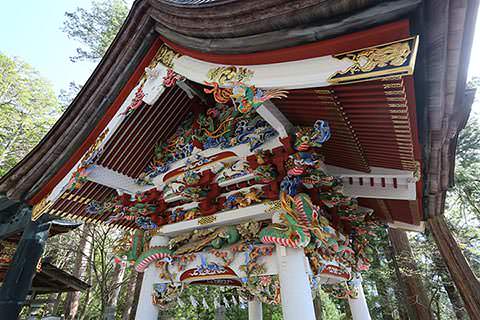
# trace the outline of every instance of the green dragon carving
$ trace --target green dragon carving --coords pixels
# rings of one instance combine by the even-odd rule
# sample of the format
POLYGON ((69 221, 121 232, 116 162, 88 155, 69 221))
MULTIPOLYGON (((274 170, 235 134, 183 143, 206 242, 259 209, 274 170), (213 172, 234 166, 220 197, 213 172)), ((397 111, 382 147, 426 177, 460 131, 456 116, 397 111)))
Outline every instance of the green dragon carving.
POLYGON ((320 239, 326 239, 329 234, 323 229, 329 227, 328 221, 319 215, 319 208, 312 203, 310 197, 306 194, 300 193, 292 197, 285 193, 281 193, 282 208, 284 209, 280 216, 282 223, 275 223, 268 226, 261 231, 259 235, 260 240, 264 243, 271 243, 294 248, 303 248, 309 245, 313 237, 320 239))

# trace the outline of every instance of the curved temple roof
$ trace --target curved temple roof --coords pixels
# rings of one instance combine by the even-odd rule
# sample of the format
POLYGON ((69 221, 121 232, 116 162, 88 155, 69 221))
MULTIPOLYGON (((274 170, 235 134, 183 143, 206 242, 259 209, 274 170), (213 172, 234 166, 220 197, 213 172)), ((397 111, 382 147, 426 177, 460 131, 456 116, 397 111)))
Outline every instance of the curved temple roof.
MULTIPOLYGON (((424 180, 417 184, 417 195, 425 194, 427 198, 403 202, 365 200, 365 205, 377 209, 384 219, 392 221, 393 209, 404 211, 395 218, 406 223, 417 224, 423 217, 422 208, 430 215, 442 213, 444 192, 447 187, 454 145, 449 142, 468 117, 470 95, 465 98, 466 61, 469 57, 476 6, 474 1, 466 1, 464 5, 448 6, 448 1, 425 1, 422 5, 420 1, 328 0, 321 1, 305 0, 295 2, 278 0, 255 1, 251 0, 237 1, 137 0, 120 32, 89 80, 60 120, 36 148, 0 181, 0 191, 11 199, 38 203, 69 171, 95 141, 135 88, 162 43, 167 43, 178 52, 206 62, 242 65, 277 63, 324 56, 404 38, 411 34, 420 34, 420 48, 415 79, 409 76, 400 80, 393 98, 403 99, 408 117, 404 125, 406 135, 396 140, 387 131, 392 128, 381 124, 391 116, 381 111, 392 97, 382 82, 377 80, 345 86, 330 86, 316 93, 315 88, 291 91, 288 98, 277 103, 277 107, 295 124, 303 124, 317 118, 326 118, 351 137, 344 141, 347 145, 341 148, 342 138, 338 137, 335 146, 325 148, 326 156, 341 162, 343 167, 360 171, 368 171, 370 166, 387 167, 393 169, 414 170, 414 161, 420 161, 424 180), (337 156, 339 148, 345 152, 352 141, 360 144, 362 151, 343 157, 337 156), (334 101, 339 109, 329 115, 328 101, 334 101), (318 108, 318 99, 326 101, 325 107, 318 108), (423 10, 416 10, 421 4, 423 10)), ((179 111, 169 111, 179 115, 199 101, 187 99, 187 93, 176 88, 169 91, 179 111)), ((110 168, 134 177, 149 160, 148 154, 154 146, 145 146, 128 173, 119 167, 110 168)), ((101 161, 108 164, 126 163, 118 151, 129 151, 112 142, 116 149, 109 148, 101 161)), ((121 130, 147 130, 150 141, 154 143, 164 131, 157 122, 147 128, 134 127, 121 130)), ((96 186, 85 187, 94 195, 105 197, 115 193, 114 189, 96 186)), ((161 101, 145 112, 161 109, 161 101)), ((178 124, 179 120, 169 120, 170 130, 178 124)), ((201 90, 200 86, 190 83, 192 89, 201 90)), ((123 141, 137 141, 132 135, 123 141)), ((135 117, 152 117, 140 113, 135 117)), ((71 201, 67 196, 60 201, 71 201)))

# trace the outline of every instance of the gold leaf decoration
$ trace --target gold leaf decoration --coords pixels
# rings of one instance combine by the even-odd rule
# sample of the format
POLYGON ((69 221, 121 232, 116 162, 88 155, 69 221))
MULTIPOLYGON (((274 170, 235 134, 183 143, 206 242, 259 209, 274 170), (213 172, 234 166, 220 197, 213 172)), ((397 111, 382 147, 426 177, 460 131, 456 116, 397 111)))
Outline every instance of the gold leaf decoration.
POLYGON ((214 215, 210 215, 212 216, 207 216, 203 217, 198 220, 198 225, 204 225, 212 223, 216 221, 216 216, 214 215))
POLYGON ((338 71, 328 78, 329 82, 334 83, 349 83, 368 80, 388 78, 390 80, 397 80, 403 75, 408 75, 413 73, 415 59, 418 43, 417 38, 413 37, 391 43, 369 48, 354 51, 335 55, 334 57, 341 60, 350 60, 351 66, 344 70, 338 71))
POLYGON ((237 82, 246 82, 250 81, 253 76, 254 72, 244 67, 228 66, 219 67, 213 68, 208 71, 207 77, 209 82, 213 82, 217 83, 221 86, 237 82))
POLYGON ((47 199, 48 195, 47 197, 43 198, 40 202, 33 206, 32 213, 32 221, 35 221, 43 215, 47 211, 53 206, 53 202, 48 200, 47 199))
POLYGON ((153 63, 155 66, 158 62, 162 63, 165 67, 169 68, 173 68, 174 66, 174 60, 175 60, 183 55, 178 53, 166 45, 164 43, 159 49, 153 63))

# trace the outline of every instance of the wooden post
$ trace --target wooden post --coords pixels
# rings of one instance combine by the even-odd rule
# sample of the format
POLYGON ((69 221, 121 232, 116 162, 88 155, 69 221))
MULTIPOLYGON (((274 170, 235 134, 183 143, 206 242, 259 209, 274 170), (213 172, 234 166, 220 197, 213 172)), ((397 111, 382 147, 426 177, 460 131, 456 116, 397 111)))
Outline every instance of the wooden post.
POLYGON ((466 309, 471 319, 480 320, 480 282, 471 269, 468 263, 446 223, 442 215, 428 219, 428 226, 436 243, 455 284, 463 300, 466 309))
MULTIPOLYGON (((26 299, 27 295, 31 288, 32 281, 35 274, 37 265, 42 254, 48 237, 50 224, 46 222, 49 217, 45 217, 36 221, 29 221, 22 235, 11 263, 0 291, 0 314, 2 318, 9 319, 17 319, 21 310, 22 306, 26 299)), ((25 208, 21 210, 29 210, 28 214, 31 218, 31 209, 25 208)))
POLYGON ((389 235, 397 262, 403 272, 400 272, 401 281, 404 284, 407 303, 407 307, 409 311, 410 317, 420 320, 425 320, 432 319, 429 307, 428 299, 421 279, 418 274, 418 270, 413 257, 407 234, 401 230, 391 228, 389 231, 389 235))

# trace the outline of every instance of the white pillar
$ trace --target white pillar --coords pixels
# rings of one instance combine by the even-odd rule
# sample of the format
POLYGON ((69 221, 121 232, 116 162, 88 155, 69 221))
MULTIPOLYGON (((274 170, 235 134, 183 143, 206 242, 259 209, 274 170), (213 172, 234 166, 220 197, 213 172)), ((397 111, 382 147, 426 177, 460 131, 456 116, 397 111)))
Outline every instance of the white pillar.
POLYGON ((248 308, 249 320, 262 320, 263 318, 262 304, 259 300, 255 298, 255 299, 248 302, 248 308))
POLYGON ((315 320, 315 316, 311 289, 309 279, 306 270, 304 250, 278 246, 277 244, 277 253, 281 291, 282 308, 284 320, 315 320))
MULTIPOLYGON (((156 268, 154 262, 147 267, 144 273, 137 309, 135 320, 157 320, 158 318, 159 310, 152 302, 153 284, 158 282, 158 272, 156 268)), ((169 238, 161 236, 153 236, 150 242, 150 247, 155 246, 159 246, 168 245, 169 238)))
POLYGON ((358 294, 357 298, 353 299, 349 298, 348 300, 352 316, 352 320, 371 320, 368 307, 364 293, 362 284, 361 277, 354 280, 356 289, 357 287, 358 294))
POLYGON ((225 320, 225 316, 226 310, 225 306, 221 305, 215 310, 215 320, 225 320))

